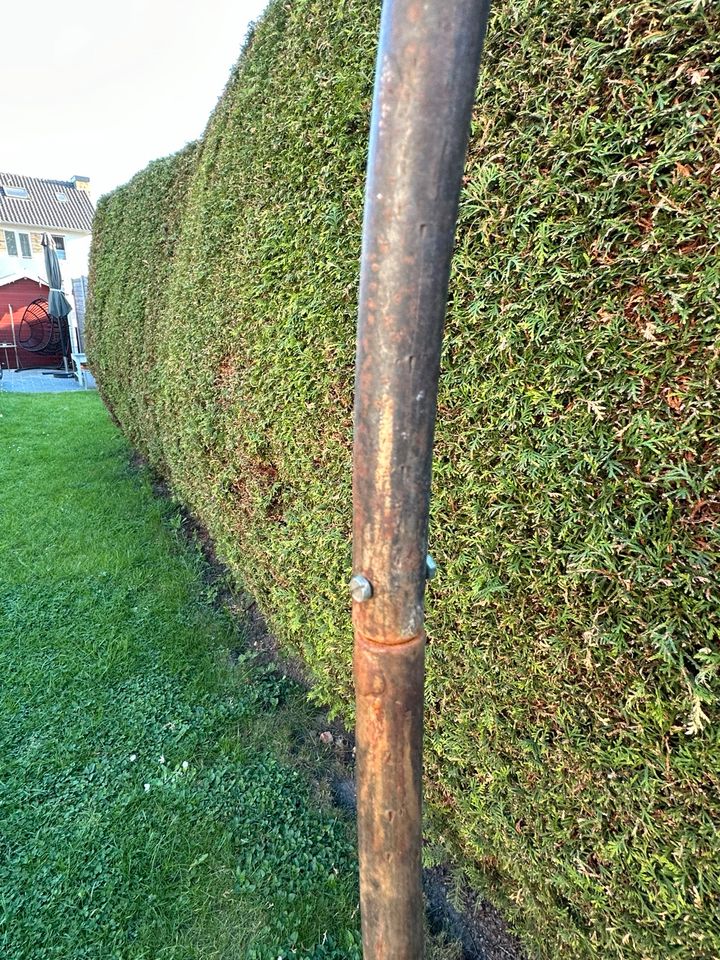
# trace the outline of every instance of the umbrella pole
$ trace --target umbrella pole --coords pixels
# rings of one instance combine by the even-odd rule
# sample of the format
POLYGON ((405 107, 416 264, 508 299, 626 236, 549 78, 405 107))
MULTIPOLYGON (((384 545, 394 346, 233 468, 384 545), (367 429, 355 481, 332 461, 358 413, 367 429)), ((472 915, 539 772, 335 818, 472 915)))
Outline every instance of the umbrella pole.
POLYGON ((64 367, 65 376, 70 376, 69 371, 67 355, 70 344, 69 329, 69 320, 65 317, 56 317, 55 319, 58 325, 58 330, 60 341, 60 345, 64 367), (65 323, 67 326, 67 337, 65 334, 65 323))
POLYGON ((17 341, 15 331, 14 320, 13 307, 9 304, 9 310, 11 323, 11 327, 14 347, 16 359, 16 369, 20 370, 19 356, 18 353, 17 341))
POLYGON ((432 4, 416 0, 384 0, 372 119, 365 206, 357 345, 353 491, 353 602, 361 917, 364 960, 420 960, 423 954, 423 905, 421 879, 422 814, 421 809, 425 581, 428 574, 427 539, 431 465, 441 345, 457 207, 489 0, 444 0, 432 4))

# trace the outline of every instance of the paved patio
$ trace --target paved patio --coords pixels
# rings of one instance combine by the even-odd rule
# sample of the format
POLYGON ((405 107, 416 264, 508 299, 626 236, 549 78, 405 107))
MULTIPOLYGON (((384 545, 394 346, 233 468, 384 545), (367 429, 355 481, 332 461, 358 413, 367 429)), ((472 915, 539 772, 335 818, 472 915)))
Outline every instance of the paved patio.
MULTIPOLYGON (((54 369, 38 369, 17 371, 4 369, 2 378, 0 382, 0 391, 11 392, 34 393, 79 391, 83 389, 73 377, 68 378, 56 376, 60 371, 54 369)), ((95 387, 95 382, 89 371, 86 375, 88 387, 95 387)))

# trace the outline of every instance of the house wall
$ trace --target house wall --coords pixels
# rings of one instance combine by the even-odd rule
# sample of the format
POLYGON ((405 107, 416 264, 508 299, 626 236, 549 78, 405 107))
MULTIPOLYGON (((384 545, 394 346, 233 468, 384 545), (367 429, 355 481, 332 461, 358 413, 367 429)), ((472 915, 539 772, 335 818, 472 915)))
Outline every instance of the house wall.
MULTIPOLYGON (((22 226, 6 223, 0 223, 0 279, 4 276, 20 273, 27 273, 33 276, 45 277, 44 251, 41 242, 42 234, 47 228, 22 226), (17 235, 24 232, 30 237, 32 257, 26 258, 22 256, 18 238, 18 256, 10 256, 6 246, 5 230, 12 230, 17 235)), ((66 259, 60 261, 65 290, 69 294, 71 289, 70 280, 75 277, 87 275, 90 244, 91 238, 90 234, 58 229, 46 231, 65 239, 66 259)))

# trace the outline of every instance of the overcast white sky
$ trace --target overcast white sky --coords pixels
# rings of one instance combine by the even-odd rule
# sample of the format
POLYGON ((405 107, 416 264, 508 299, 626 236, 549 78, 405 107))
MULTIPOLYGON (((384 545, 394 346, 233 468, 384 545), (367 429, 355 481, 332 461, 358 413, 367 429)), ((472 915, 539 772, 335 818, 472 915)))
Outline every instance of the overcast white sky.
POLYGON ((0 93, 0 171, 67 180, 74 174, 90 176, 94 199, 128 179, 151 160, 173 152, 201 134, 239 52, 249 23, 265 8, 267 0, 124 0, 117 2, 78 0, 66 4, 51 0, 11 0, 2 7, 3 54, 0 93))

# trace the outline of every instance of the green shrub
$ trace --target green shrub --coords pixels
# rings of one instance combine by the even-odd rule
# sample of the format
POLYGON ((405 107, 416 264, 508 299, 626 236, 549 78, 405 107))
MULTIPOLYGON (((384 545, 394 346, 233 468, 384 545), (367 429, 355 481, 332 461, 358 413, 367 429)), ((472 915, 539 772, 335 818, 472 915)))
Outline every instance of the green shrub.
MULTIPOLYGON (((720 955, 718 676, 718 325, 720 213, 717 116, 720 7, 700 1, 503 0, 495 5, 483 66, 460 215, 440 393, 430 544, 442 572, 430 592, 427 700, 427 786, 434 832, 460 856, 476 881, 503 901, 539 957, 710 958, 720 955)), ((103 395, 126 432, 209 529, 223 558, 258 597, 282 643, 303 655, 316 676, 315 696, 351 720, 351 631, 348 613, 352 366, 365 156, 379 4, 351 0, 275 0, 251 37, 198 147, 153 165, 99 205, 93 249, 91 351, 103 395)))

